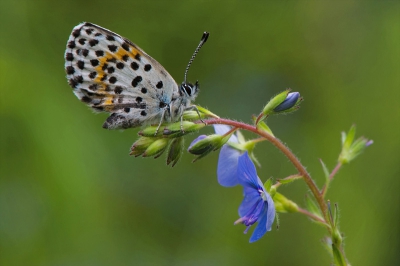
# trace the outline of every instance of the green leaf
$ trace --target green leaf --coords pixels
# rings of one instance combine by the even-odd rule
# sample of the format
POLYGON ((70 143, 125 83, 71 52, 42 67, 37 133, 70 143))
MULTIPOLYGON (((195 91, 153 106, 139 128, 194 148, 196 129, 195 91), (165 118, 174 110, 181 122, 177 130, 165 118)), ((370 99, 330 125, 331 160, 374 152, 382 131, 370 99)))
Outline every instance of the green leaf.
POLYGON ((328 188, 330 181, 330 174, 328 169, 322 160, 321 158, 320 161, 320 162, 322 166, 325 177, 326 190, 328 188))
POLYGON ((262 122, 259 122, 256 126, 258 130, 266 132, 271 135, 274 136, 274 133, 273 135, 272 131, 264 121, 260 121, 262 122))
POLYGON ((322 217, 323 217, 321 212, 317 204, 314 200, 309 194, 306 194, 305 198, 306 202, 306 206, 309 211, 315 215, 323 219, 322 217))

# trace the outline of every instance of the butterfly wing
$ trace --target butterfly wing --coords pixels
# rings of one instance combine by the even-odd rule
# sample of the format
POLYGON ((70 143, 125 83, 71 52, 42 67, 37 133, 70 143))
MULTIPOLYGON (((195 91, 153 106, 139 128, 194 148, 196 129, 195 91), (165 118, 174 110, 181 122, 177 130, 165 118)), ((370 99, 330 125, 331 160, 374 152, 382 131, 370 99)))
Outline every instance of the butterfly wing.
POLYGON ((69 84, 74 90, 75 95, 82 101, 97 111, 104 111, 112 113, 107 119, 103 126, 108 129, 127 128, 160 122, 165 106, 170 104, 173 97, 178 97, 178 85, 167 71, 155 60, 128 39, 92 23, 84 22, 74 28, 68 41, 65 56, 65 68, 69 84))

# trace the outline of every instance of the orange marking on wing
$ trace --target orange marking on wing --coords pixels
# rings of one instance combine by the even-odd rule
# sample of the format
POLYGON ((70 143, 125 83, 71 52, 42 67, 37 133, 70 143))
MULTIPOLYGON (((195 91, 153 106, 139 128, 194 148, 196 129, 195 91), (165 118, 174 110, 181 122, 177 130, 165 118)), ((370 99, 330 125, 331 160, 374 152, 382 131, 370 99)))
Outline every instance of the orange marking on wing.
POLYGON ((117 57, 117 59, 122 60, 123 56, 128 55, 130 58, 135 59, 135 57, 138 53, 140 55, 139 51, 135 48, 131 46, 128 46, 131 48, 129 52, 122 48, 119 48, 117 52, 115 54, 117 57))
POLYGON ((104 64, 106 64, 109 59, 110 61, 113 57, 112 53, 106 52, 106 55, 98 59, 99 61, 99 65, 94 69, 97 71, 97 75, 95 79, 94 78, 94 82, 99 83, 97 84, 102 84, 102 88, 105 89, 106 86, 105 85, 101 80, 104 76, 105 75, 105 71, 103 69, 104 64))

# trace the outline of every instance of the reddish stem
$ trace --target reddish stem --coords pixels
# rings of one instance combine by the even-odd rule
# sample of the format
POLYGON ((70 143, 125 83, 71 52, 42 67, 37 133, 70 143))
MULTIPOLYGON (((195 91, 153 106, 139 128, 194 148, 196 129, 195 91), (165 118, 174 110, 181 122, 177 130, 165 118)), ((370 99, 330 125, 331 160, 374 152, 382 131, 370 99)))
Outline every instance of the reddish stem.
MULTIPOLYGON (((333 179, 334 177, 341 167, 342 165, 339 161, 338 163, 332 171, 330 175, 329 176, 329 184, 333 179)), ((327 188, 326 183, 321 190, 321 194, 324 198, 325 197, 327 190, 327 188)))
POLYGON ((308 211, 304 209, 300 208, 298 208, 298 212, 303 214, 309 217, 314 220, 322 223, 328 226, 328 224, 320 217, 316 215, 315 215, 308 211))

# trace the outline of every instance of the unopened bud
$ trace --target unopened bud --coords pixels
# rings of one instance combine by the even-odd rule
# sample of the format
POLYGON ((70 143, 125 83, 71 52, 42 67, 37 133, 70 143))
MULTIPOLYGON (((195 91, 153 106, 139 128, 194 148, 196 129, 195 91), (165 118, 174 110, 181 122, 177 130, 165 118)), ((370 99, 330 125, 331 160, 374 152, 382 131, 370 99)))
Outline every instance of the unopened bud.
POLYGON ((148 157, 155 156, 156 158, 160 156, 163 153, 167 146, 169 142, 169 139, 165 138, 160 138, 153 142, 146 150, 143 154, 143 157, 148 157))
POLYGON ((300 97, 300 93, 298 92, 292 92, 288 94, 285 100, 272 110, 275 112, 275 113, 285 111, 287 111, 294 107, 298 102, 300 97))
POLYGON ((134 155, 135 157, 139 156, 144 153, 149 146, 155 141, 159 138, 143 137, 141 137, 132 145, 130 155, 134 155))
POLYGON ((298 212, 298 205, 292 201, 288 199, 284 196, 278 192, 276 192, 273 198, 273 200, 275 204, 276 211, 283 212, 290 212, 288 213, 298 212))
POLYGON ((168 166, 171 162, 172 163, 172 167, 178 162, 182 154, 183 147, 184 143, 184 138, 182 137, 177 137, 179 138, 175 138, 172 140, 168 150, 167 160, 167 164, 168 166))
POLYGON ((168 136, 170 138, 179 137, 195 131, 197 131, 205 126, 203 123, 195 123, 187 121, 183 121, 182 123, 178 122, 171 124, 164 128, 163 132, 164 136, 168 136))

